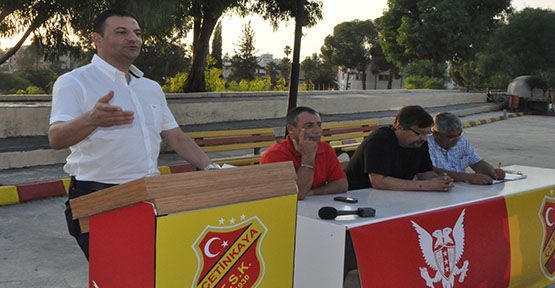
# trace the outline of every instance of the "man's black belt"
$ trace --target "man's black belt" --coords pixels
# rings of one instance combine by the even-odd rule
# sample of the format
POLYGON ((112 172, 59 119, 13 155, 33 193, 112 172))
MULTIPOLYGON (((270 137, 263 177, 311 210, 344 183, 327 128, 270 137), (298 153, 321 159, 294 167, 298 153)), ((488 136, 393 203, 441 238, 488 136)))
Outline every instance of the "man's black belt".
POLYGON ((93 192, 111 187, 118 184, 112 184, 90 181, 84 181, 75 179, 75 177, 71 176, 70 180, 69 199, 71 199, 92 193, 93 192))

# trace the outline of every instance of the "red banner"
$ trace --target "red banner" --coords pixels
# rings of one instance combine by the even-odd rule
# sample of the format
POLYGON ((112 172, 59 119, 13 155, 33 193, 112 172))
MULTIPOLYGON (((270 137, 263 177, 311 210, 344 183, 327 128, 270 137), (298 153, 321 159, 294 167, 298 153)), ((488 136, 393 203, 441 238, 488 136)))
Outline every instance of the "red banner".
POLYGON ((510 242, 506 208, 504 197, 419 214, 350 229, 363 287, 484 287, 507 287, 509 283, 510 269, 510 242))

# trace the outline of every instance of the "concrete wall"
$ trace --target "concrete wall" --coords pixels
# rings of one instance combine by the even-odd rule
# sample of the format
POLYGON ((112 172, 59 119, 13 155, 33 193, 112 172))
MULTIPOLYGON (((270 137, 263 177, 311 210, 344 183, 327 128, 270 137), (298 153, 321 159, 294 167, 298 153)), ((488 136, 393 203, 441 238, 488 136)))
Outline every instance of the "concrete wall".
MULTIPOLYGON (((298 101, 298 105, 310 106, 324 114, 342 114, 389 110, 396 109, 408 105, 420 105, 426 107, 432 107, 468 103, 486 103, 486 93, 466 93, 455 91, 437 90, 351 90, 349 91, 315 91, 301 92, 298 101)), ((252 92, 236 93, 203 93, 171 94, 167 96, 169 105, 180 125, 185 125, 231 121, 264 119, 281 117, 285 115, 287 104, 287 94, 283 92, 252 92)), ((38 96, 0 96, 0 138, 26 136, 46 135, 48 127, 50 108, 50 96, 46 95, 38 96)))

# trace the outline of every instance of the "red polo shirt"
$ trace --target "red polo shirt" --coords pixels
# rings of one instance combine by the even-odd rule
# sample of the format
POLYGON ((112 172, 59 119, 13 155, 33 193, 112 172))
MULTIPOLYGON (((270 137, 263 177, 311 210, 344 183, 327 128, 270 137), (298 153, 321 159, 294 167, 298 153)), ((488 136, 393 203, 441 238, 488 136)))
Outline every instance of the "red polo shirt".
MULTIPOLYGON (((319 142, 317 149, 314 166, 314 174, 312 186, 312 189, 322 186, 330 182, 344 178, 346 176, 336 156, 334 149, 326 142, 319 142)), ((297 172, 301 164, 301 154, 297 151, 295 149, 291 140, 287 137, 286 139, 269 147, 262 155, 260 159, 261 164, 277 162, 293 161, 295 169, 297 172)))

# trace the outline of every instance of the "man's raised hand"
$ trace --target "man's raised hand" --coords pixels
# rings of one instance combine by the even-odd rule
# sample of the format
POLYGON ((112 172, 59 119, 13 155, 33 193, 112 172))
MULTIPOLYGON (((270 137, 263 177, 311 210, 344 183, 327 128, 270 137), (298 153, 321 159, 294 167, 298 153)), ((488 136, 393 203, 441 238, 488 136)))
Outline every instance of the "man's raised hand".
POLYGON ((131 111, 123 111, 121 107, 110 105, 109 102, 114 96, 114 92, 110 91, 105 95, 100 98, 92 109, 88 112, 87 116, 87 120, 94 126, 99 127, 108 127, 118 125, 123 125, 132 123, 134 119, 133 112, 131 111))

